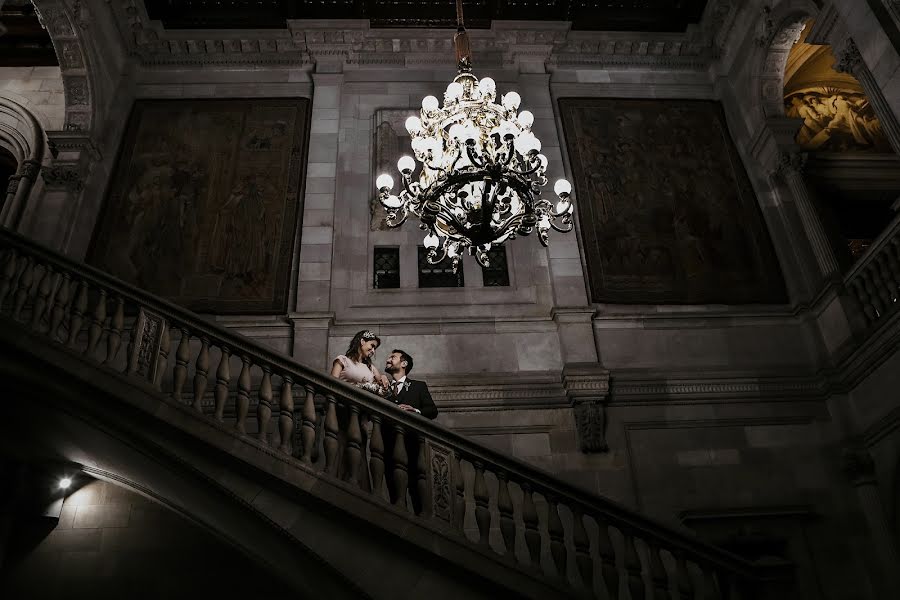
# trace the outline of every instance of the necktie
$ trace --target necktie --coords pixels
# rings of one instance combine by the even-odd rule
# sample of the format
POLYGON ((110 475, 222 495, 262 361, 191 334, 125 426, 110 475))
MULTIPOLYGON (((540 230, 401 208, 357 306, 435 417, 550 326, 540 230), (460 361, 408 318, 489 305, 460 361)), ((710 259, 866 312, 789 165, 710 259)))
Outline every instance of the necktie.
POLYGON ((393 386, 393 390, 394 396, 398 396, 402 388, 402 382, 398 381, 395 381, 393 386))

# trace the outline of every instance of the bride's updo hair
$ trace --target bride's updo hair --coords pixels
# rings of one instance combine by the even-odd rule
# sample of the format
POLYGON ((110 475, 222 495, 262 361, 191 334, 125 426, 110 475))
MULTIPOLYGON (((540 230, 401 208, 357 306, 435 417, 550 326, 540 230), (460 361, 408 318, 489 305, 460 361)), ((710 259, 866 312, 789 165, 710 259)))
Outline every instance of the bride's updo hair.
POLYGON ((370 330, 363 330, 356 333, 352 339, 345 354, 349 359, 355 362, 361 362, 371 368, 371 359, 367 356, 361 356, 361 344, 365 341, 375 340, 377 344, 376 348, 381 346, 381 339, 370 330))

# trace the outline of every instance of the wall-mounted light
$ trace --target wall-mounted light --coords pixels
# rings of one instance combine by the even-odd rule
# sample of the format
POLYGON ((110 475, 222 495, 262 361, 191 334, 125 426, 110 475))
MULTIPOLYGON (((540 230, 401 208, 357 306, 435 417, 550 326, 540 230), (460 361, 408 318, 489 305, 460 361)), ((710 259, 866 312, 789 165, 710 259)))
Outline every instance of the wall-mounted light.
POLYGON ((64 477, 59 480, 58 485, 59 489, 64 490, 68 489, 71 486, 72 482, 71 478, 67 477, 64 477))

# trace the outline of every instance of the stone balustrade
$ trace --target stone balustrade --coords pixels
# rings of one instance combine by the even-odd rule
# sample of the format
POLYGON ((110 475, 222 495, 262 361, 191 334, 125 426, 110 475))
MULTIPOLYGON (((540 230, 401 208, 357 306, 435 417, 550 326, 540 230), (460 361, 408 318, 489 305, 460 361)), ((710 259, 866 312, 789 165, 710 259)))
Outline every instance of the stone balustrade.
MULTIPOLYGON (((573 596, 608 598, 750 599, 790 597, 787 565, 757 565, 702 542, 606 499, 588 494, 524 463, 477 444, 419 416, 398 410, 393 404, 320 373, 93 268, 69 260, 5 230, 0 230, 0 320, 16 320, 50 343, 63 345, 101 368, 128 374, 136 385, 160 394, 160 401, 192 405, 204 418, 230 424, 236 436, 248 436, 293 458, 294 467, 331 478, 412 519, 428 519, 435 530, 498 555, 509 564, 570 589, 573 596), (411 495, 423 499, 416 515, 411 495)), ((880 258, 860 274, 869 290, 882 272, 880 258)), ((896 239, 884 247, 897 252, 896 239)))
POLYGON ((900 307, 900 252, 900 215, 887 227, 846 275, 844 279, 845 285, 858 302, 868 326, 883 322, 900 307))

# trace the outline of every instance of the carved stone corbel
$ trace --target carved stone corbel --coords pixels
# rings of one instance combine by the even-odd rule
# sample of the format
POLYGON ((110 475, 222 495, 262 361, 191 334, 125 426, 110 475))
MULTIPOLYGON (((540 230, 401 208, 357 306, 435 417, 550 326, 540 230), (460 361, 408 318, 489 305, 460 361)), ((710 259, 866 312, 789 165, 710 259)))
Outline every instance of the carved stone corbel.
POLYGON ((81 169, 77 163, 55 163, 52 165, 42 170, 41 174, 48 189, 64 189, 78 194, 84 187, 84 176, 81 169))
POLYGON ((607 419, 606 414, 606 405, 609 395, 609 372, 597 363, 576 363, 566 365, 563 370, 563 383, 567 397, 573 407, 579 449, 585 453, 607 452, 609 448, 606 438, 607 419))

